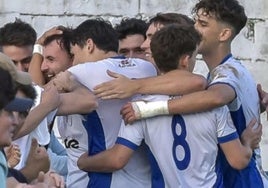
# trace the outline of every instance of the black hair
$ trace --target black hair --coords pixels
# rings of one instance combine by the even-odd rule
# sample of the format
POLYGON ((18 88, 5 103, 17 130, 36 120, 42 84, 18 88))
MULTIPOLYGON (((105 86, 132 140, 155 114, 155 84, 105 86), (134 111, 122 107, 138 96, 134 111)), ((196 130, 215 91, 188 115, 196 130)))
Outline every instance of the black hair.
POLYGON ((144 20, 135 18, 124 18, 120 23, 120 24, 115 25, 115 30, 117 31, 118 35, 118 39, 120 40, 124 39, 129 35, 139 34, 143 36, 145 40, 146 36, 146 32, 148 28, 148 24, 144 20))
POLYGON ((106 52, 112 51, 117 52, 118 48, 118 37, 117 33, 112 26, 112 24, 108 21, 106 21, 101 18, 98 18, 94 19, 89 19, 81 23, 78 27, 73 30, 72 41, 72 45, 76 44, 81 47, 84 47, 85 44, 88 39, 92 39, 96 46, 100 49, 106 52))
POLYGON ((49 36, 46 38, 43 45, 45 46, 49 44, 53 41, 56 40, 61 48, 65 50, 70 57, 71 58, 73 58, 73 54, 71 52, 71 44, 72 34, 72 30, 71 28, 67 28, 62 26, 59 26, 56 28, 62 31, 62 34, 57 34, 49 36))
POLYGON ((192 13, 197 14, 199 9, 203 9, 205 13, 210 14, 215 14, 217 20, 224 22, 232 26, 235 30, 235 35, 237 35, 245 25, 247 21, 247 17, 244 10, 243 6, 241 6, 237 0, 200 0, 195 6, 192 11, 192 13))
POLYGON ((21 19, 16 19, 15 22, 8 23, 4 25, 4 26, 0 28, 0 46, 9 45, 20 46, 18 47, 32 45, 32 46, 35 44, 37 36, 36 32, 31 25, 27 23, 20 20, 21 19))
POLYGON ((196 49, 201 40, 201 36, 199 32, 195 29, 193 25, 179 24, 169 24, 158 31, 153 35, 150 46, 154 60, 159 70, 163 72, 166 72, 177 69, 179 60, 182 55, 187 55, 191 56, 196 49))
POLYGON ((173 13, 158 13, 157 15, 150 19, 149 23, 152 24, 152 23, 165 25, 177 23, 178 24, 194 24, 194 21, 190 18, 187 16, 183 14, 173 13))

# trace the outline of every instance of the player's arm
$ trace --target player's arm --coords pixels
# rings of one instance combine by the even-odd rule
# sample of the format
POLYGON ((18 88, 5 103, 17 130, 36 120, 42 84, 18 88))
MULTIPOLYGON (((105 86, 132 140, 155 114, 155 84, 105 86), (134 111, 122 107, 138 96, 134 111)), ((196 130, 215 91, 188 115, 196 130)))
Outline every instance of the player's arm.
POLYGON ((252 156, 253 150, 258 147, 258 145, 261 139, 262 129, 261 123, 257 128, 254 127, 256 122, 256 120, 252 120, 247 127, 243 132, 241 138, 241 142, 238 138, 225 143, 221 143, 220 146, 224 153, 229 164, 234 168, 240 170, 246 167, 248 164, 252 156))
POLYGON ((42 91, 40 104, 38 104, 35 108, 30 111, 25 120, 22 127, 20 128, 18 132, 15 133, 13 138, 14 140, 19 138, 27 134, 28 134, 36 128, 41 122, 49 113, 57 108, 60 104, 60 97, 56 88, 52 86, 51 86, 49 87, 48 87, 42 91))
POLYGON ((115 78, 114 80, 100 84, 94 88, 95 95, 104 99, 119 98, 124 98, 129 97, 135 94, 159 94, 176 95, 180 95, 197 91, 203 90, 207 87, 207 82, 203 76, 191 73, 187 71, 181 70, 173 70, 163 75, 152 77, 132 80, 122 75, 118 74, 108 71, 109 75, 115 78))
POLYGON ((213 109, 214 108, 222 106, 231 102, 236 96, 235 92, 232 87, 226 84, 215 84, 210 86, 207 90, 200 91, 184 95, 178 98, 167 100, 169 101, 160 101, 144 103, 138 102, 133 102, 127 105, 122 108, 121 113, 125 122, 131 123, 139 119, 144 118, 152 117, 157 115, 176 114, 185 114, 189 113, 200 112, 213 109))
POLYGON ((86 114, 91 112, 97 108, 98 107, 98 103, 96 98, 94 94, 85 87, 81 85, 81 86, 76 88, 76 89, 71 92, 63 93, 60 94, 61 102, 61 103, 58 108, 57 115, 61 115, 78 114, 86 114))
POLYGON ((244 147, 241 143, 238 137, 237 139, 221 144, 220 145, 221 149, 222 149, 229 164, 234 168, 240 170, 246 167, 247 166, 252 155, 252 151, 250 147, 244 147))
POLYGON ((95 96, 88 88, 84 86, 76 80, 74 76, 68 71, 64 71, 64 72, 59 73, 56 77, 47 84, 48 86, 52 85, 56 87, 61 94, 60 95, 60 100, 61 102, 58 108, 57 115, 81 114, 86 114, 96 109, 98 105, 97 100, 95 96))
POLYGON ((84 171, 105 172, 112 172, 120 169, 124 167, 127 163, 134 152, 135 151, 123 145, 119 144, 115 144, 113 147, 98 154, 89 157, 87 153, 85 153, 81 156, 80 157, 77 163, 77 164, 79 168, 80 169, 84 171))
POLYGON ((197 92, 186 95, 174 100, 169 100, 168 105, 169 113, 172 114, 183 113, 187 113, 200 112, 213 109, 213 108, 220 107, 229 103, 236 97, 236 93, 232 87, 226 84, 215 84, 211 86, 206 90, 197 92))

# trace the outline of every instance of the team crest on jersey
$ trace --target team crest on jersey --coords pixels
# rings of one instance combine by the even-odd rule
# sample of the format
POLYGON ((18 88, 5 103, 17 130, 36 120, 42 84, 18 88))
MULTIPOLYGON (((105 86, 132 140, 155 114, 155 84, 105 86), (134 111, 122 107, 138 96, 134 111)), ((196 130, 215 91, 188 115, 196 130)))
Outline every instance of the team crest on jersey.
POLYGON ((131 67, 136 66, 135 63, 133 63, 127 59, 122 60, 119 64, 119 67, 131 67))

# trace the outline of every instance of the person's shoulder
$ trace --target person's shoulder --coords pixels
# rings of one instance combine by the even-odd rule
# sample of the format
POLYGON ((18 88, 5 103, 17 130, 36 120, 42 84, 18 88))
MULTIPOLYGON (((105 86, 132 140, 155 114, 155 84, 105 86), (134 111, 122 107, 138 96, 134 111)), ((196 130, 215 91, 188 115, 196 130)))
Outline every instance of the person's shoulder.
POLYGON ((130 60, 136 63, 148 65, 152 65, 152 63, 146 60, 138 58, 130 58, 130 60))

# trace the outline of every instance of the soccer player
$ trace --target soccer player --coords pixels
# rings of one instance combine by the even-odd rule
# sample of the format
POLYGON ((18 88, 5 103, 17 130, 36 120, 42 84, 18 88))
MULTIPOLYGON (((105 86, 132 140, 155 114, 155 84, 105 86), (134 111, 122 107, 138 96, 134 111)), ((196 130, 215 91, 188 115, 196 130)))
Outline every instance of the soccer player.
MULTIPOLYGON (((62 94, 62 96, 72 94, 76 91, 71 82, 73 79, 79 82, 91 90, 98 84, 111 79, 105 71, 109 69, 127 76, 131 78, 140 78, 144 77, 155 76, 157 72, 153 65, 149 62, 139 59, 128 59, 117 54, 118 44, 118 40, 116 32, 110 23, 101 19, 86 20, 82 23, 73 31, 72 52, 74 55, 74 66, 70 68, 65 72, 58 75, 53 82, 67 92, 62 94)), ((87 131, 89 144, 88 152, 89 156, 98 153, 112 147, 116 140, 121 122, 120 109, 129 99, 123 100, 98 100, 98 108, 87 116, 86 122, 84 125, 87 131)), ((89 172, 90 179, 87 187, 99 187, 103 188, 110 187, 150 187, 150 170, 145 151, 140 149, 124 169, 111 173, 103 173, 89 172)), ((75 97, 71 101, 83 100, 83 99, 75 97)))
MULTIPOLYGON (((208 81, 209 83, 207 90, 184 95, 180 98, 175 100, 170 100, 157 107, 157 109, 149 108, 142 108, 154 113, 144 113, 141 108, 135 111, 131 110, 131 105, 122 112, 126 121, 131 122, 142 117, 146 117, 153 116, 157 114, 171 114, 200 112, 224 105, 227 105, 232 115, 233 120, 239 135, 240 135, 252 119, 255 118, 259 121, 259 100, 255 82, 247 69, 237 60, 231 55, 231 44, 233 40, 245 25, 247 20, 243 7, 235 0, 201 0, 195 6, 192 12, 196 14, 196 18, 195 28, 202 34, 202 41, 198 51, 201 54, 209 69, 208 81)), ((263 187, 263 182, 259 171, 254 158, 260 158, 259 151, 255 151, 250 163, 244 170, 238 171, 231 168, 223 157, 225 187, 235 186, 240 187, 253 187, 250 182, 255 182, 258 186, 263 187)), ((175 90, 179 93, 180 88, 170 87, 172 82, 177 83, 177 78, 178 74, 174 74, 172 78, 167 82, 163 81, 161 86, 152 82, 148 82, 154 93, 159 93, 174 94, 175 90)), ((111 90, 107 93, 107 89, 103 94, 98 96, 109 95, 105 98, 121 97, 124 90, 117 87, 117 92, 111 95, 111 90)), ((140 85, 134 85, 134 80, 127 84, 128 88, 140 90, 140 85)), ((143 93, 149 93, 148 91, 143 93)), ((152 106, 151 104, 146 104, 152 106)))
POLYGON ((18 70, 19 70, 27 72, 29 68, 29 64, 31 60, 32 56, 33 46, 36 40, 37 35, 36 32, 33 27, 29 24, 17 18, 14 22, 10 22, 6 24, 2 27, 0 29, 0 51, 10 57, 16 66, 18 70))
MULTIPOLYGON (((126 125, 122 123, 118 139, 114 147, 97 155, 89 157, 84 155, 79 159, 78 163, 88 170, 93 171, 102 171, 107 172, 121 168, 126 164, 130 157, 144 139, 155 157, 161 172, 153 170, 153 177, 155 173, 163 175, 163 179, 152 187, 221 187, 223 183, 221 171, 216 160, 217 156, 218 142, 231 165, 235 168, 241 169, 247 165, 251 157, 253 144, 255 142, 252 137, 242 146, 239 139, 226 106, 211 111, 200 113, 186 115, 160 116, 136 122, 132 125, 126 125)), ((164 73, 178 68, 190 71, 193 69, 197 52, 197 46, 201 40, 200 36, 193 26, 179 25, 174 24, 164 27, 153 36, 151 43, 151 47, 156 64, 161 72, 164 73)), ((167 96, 155 96, 156 100, 163 98, 170 98, 167 96)))
MULTIPOLYGON (((29 70, 35 83, 43 87, 47 82, 55 77, 59 73, 66 70, 72 66, 73 58, 70 49, 70 41, 71 37, 70 35, 71 29, 66 28, 62 26, 57 26, 59 27, 54 27, 45 32, 37 41, 34 47, 39 47, 44 50, 36 51, 33 55, 33 60, 30 64, 30 68, 29 70)), ((81 170, 77 166, 77 160, 80 155, 88 150, 88 137, 85 129, 83 123, 86 118, 86 114, 73 114, 68 112, 74 107, 68 107, 69 111, 62 112, 58 111, 57 115, 61 114, 55 118, 56 125, 59 131, 59 134, 64 143, 67 156, 58 155, 57 159, 64 157, 66 157, 66 166, 62 161, 60 162, 61 166, 57 165, 59 167, 65 167, 61 170, 66 176, 66 186, 70 188, 75 187, 82 187, 88 184, 89 179, 87 173, 81 170)), ((88 100, 85 95, 83 94, 84 100, 88 100)), ((49 90, 50 94, 53 90, 49 90)), ((52 139, 56 139, 53 136, 52 139)))
POLYGON ((141 49, 141 45, 144 41, 146 38, 146 31, 148 27, 148 25, 144 20, 135 18, 124 18, 120 23, 115 26, 115 30, 116 30, 118 34, 119 44, 118 53, 125 56, 125 57, 132 58, 138 58, 145 59, 145 54, 143 49, 141 49))

